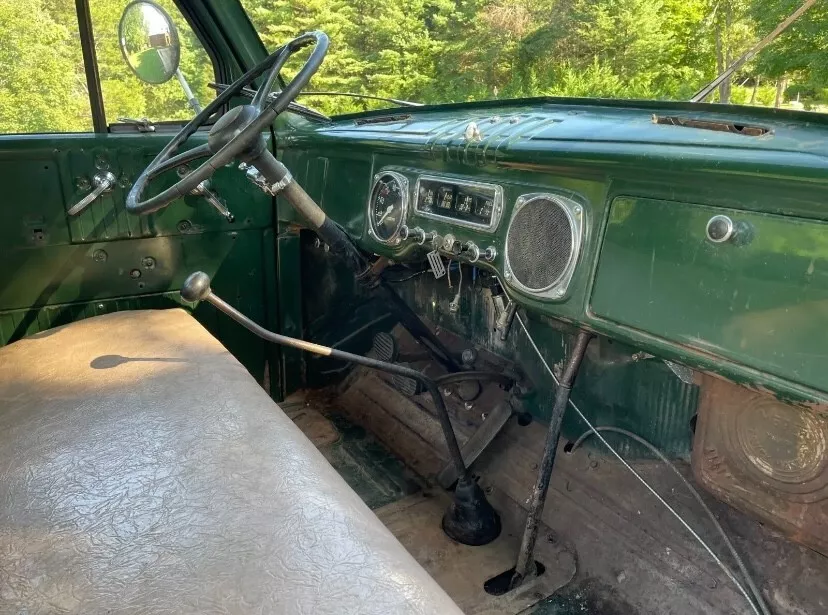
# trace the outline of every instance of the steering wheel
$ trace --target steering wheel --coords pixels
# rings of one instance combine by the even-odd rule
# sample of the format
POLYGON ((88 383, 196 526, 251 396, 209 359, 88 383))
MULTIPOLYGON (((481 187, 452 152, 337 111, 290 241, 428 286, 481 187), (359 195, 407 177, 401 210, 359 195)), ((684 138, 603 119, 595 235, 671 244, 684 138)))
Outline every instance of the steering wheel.
POLYGON ((189 122, 161 151, 136 180, 126 198, 126 208, 130 213, 146 215, 167 206, 175 200, 191 193, 200 183, 213 175, 216 170, 238 159, 252 163, 267 153, 265 140, 262 136, 276 117, 288 107, 317 71, 327 52, 329 44, 328 36, 320 30, 303 34, 278 49, 232 84, 189 122), (205 124, 212 115, 264 72, 268 71, 264 82, 249 105, 238 106, 223 114, 210 130, 207 144, 193 148, 178 155, 174 155, 185 141, 205 124), (142 195, 149 181, 167 170, 207 157, 207 161, 173 185, 156 196, 141 201, 142 195), (299 50, 312 44, 314 47, 308 59, 293 79, 274 96, 270 96, 270 90, 288 59, 299 50))

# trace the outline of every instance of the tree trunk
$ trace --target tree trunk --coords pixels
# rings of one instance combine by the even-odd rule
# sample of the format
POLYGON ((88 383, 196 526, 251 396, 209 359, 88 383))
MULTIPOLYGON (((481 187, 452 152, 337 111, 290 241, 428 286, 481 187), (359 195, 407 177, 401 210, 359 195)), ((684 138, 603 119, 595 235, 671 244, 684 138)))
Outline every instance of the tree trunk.
MULTIPOLYGON (((732 6, 730 2, 726 3, 725 17, 724 36, 721 44, 723 59, 723 70, 729 68, 732 60, 731 55, 731 48, 730 39, 732 20, 732 6)), ((720 86, 720 103, 729 104, 731 92, 731 79, 726 79, 720 86)))
POLYGON ((750 105, 754 105, 756 101, 757 92, 759 85, 760 81, 760 77, 758 75, 754 77, 754 82, 751 97, 749 103, 750 105))
MULTIPOLYGON (((722 28, 721 23, 717 21, 715 36, 716 71, 717 76, 722 74, 725 71, 722 41, 722 28)), ((723 102, 722 97, 724 93, 724 82, 719 87, 719 101, 723 102)))
POLYGON ((787 77, 780 77, 776 83, 776 90, 775 107, 779 108, 784 101, 784 92, 787 86, 787 77))

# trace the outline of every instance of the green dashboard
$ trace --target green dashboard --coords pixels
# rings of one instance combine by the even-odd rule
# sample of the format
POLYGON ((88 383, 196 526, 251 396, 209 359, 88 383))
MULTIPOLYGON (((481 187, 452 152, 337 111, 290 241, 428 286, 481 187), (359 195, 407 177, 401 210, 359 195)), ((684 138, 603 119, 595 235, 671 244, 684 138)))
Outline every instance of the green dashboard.
MULTIPOLYGON (((277 132, 278 151, 287 166, 327 213, 367 251, 413 266, 425 263, 429 251, 496 275, 509 297, 535 317, 585 327, 649 354, 761 390, 771 390, 782 399, 820 405, 828 401, 828 205, 828 127, 819 116, 713 105, 536 99, 503 103, 481 103, 386 111, 336 118, 332 123, 291 126, 277 132), (396 178, 403 202, 390 229, 376 226, 385 211, 389 175, 396 178), (529 284, 526 275, 545 281, 529 284), (533 241, 518 244, 528 234, 533 241)), ((461 330, 471 316, 447 314, 432 297, 430 274, 416 281, 426 313, 446 327, 461 330)), ((288 204, 279 203, 280 221, 293 220, 288 204)))

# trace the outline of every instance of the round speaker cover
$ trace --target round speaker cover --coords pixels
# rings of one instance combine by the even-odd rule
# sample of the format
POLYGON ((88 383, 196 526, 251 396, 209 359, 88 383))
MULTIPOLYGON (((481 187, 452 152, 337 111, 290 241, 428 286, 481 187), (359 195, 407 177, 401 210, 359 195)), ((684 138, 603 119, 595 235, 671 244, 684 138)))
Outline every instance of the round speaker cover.
POLYGON ((528 200, 515 214, 508 229, 506 256, 509 267, 516 281, 528 290, 538 292, 548 289, 560 281, 571 261, 576 240, 574 225, 568 209, 556 199, 549 197, 538 197, 528 200))

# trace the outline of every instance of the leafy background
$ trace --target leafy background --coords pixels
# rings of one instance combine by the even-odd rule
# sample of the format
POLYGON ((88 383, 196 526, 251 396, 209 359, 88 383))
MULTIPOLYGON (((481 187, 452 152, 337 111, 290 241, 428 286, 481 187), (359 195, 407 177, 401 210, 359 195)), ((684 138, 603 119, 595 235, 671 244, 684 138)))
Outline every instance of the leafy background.
MULTIPOLYGON (((331 37, 331 47, 323 67, 311 83, 311 89, 364 93, 431 103, 546 95, 685 100, 797 8, 801 0, 382 0, 241 0, 269 50, 307 29, 322 29, 331 37)), ((73 2, 65 0, 0 0, 0 132, 79 131, 92 129, 73 2)), ((828 110, 828 6, 821 0, 764 52, 710 98, 722 102, 828 110)), ((176 80, 157 86, 142 84, 126 67, 117 45, 117 26, 125 0, 90 0, 107 118, 146 116, 157 121, 192 116, 176 80)), ((160 0, 177 23, 182 43, 182 69, 202 104, 215 95, 206 85, 214 77, 207 55, 170 0, 160 0)), ((307 96, 302 102, 331 115, 385 105, 360 99, 307 96)), ((285 68, 286 77, 299 67, 300 57, 285 68)))

